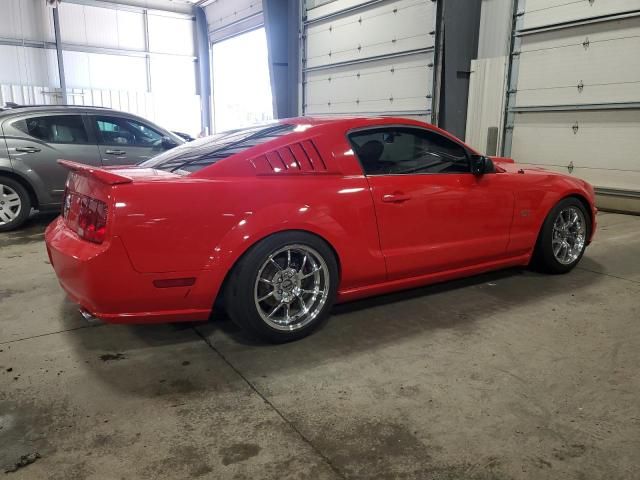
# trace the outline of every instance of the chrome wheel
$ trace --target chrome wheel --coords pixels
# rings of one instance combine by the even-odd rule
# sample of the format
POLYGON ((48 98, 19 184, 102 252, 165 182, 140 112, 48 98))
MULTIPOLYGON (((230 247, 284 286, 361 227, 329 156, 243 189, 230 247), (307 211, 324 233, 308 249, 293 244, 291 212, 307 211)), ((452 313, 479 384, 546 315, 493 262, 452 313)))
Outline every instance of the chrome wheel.
POLYGON ((302 328, 314 320, 321 311, 328 298, 330 286, 330 279, 329 270, 325 261, 317 251, 306 245, 294 244, 279 249, 270 255, 259 269, 254 288, 254 300, 260 317, 271 327, 278 330, 290 331, 302 328))
POLYGON ((12 188, 7 185, 0 184, 0 225, 5 225, 16 219, 20 214, 22 206, 22 202, 17 192, 12 188))
POLYGON ((586 238, 586 222, 584 214, 578 207, 572 206, 568 206, 560 211, 553 224, 552 241, 552 249, 555 259, 560 263, 564 265, 569 265, 576 261, 580 256, 585 246, 586 238))

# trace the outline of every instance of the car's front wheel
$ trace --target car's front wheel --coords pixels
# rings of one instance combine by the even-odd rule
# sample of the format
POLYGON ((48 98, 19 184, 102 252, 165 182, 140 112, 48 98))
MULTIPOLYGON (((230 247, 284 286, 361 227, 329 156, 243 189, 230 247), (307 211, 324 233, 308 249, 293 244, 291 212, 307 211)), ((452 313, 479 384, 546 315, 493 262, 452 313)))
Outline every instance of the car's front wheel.
POLYGON ((308 233, 295 231, 275 234, 263 240, 249 250, 233 269, 226 288, 225 297, 225 307, 232 320, 248 332, 265 340, 279 343, 294 340, 309 334, 326 319, 335 300, 338 280, 338 265, 332 249, 321 239, 308 233))
POLYGON ((29 216, 31 208, 31 203, 29 195, 25 188, 18 182, 10 178, 0 176, 0 232, 5 231, 9 231, 17 228, 23 224, 29 216))
POLYGON ((562 200, 553 208, 546 218, 539 236, 534 255, 534 259, 537 265, 548 273, 565 273, 573 269, 583 256, 590 233, 591 225, 590 218, 583 204, 578 199, 570 197, 562 200))

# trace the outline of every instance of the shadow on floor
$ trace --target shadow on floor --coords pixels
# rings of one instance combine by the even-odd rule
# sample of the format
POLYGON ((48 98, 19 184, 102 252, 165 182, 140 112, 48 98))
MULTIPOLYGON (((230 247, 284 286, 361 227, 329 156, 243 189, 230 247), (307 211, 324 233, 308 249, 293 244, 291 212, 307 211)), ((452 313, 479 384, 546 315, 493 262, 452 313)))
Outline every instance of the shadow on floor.
MULTIPOLYGON (((570 294, 602 280, 598 275, 576 269, 568 275, 550 276, 524 270, 510 269, 335 306, 328 321, 309 337, 285 345, 272 345, 251 339, 222 313, 216 313, 210 322, 161 325, 103 325, 91 332, 81 330, 70 336, 78 356, 87 359, 87 365, 106 382, 117 388, 142 396, 156 395, 156 390, 143 388, 125 374, 115 375, 95 358, 107 354, 119 354, 129 357, 129 351, 145 350, 145 357, 132 355, 127 361, 117 362, 122 372, 135 370, 138 378, 157 376, 157 369, 164 368, 164 375, 185 375, 178 362, 167 366, 167 355, 199 349, 201 357, 194 361, 206 365, 210 362, 220 362, 217 353, 201 349, 204 337, 219 352, 237 355, 264 374, 284 375, 289 368, 312 368, 331 358, 340 357, 344 360, 353 355, 381 349, 386 345, 411 340, 438 330, 447 330, 454 336, 466 336, 483 327, 482 323, 497 314, 538 302, 546 297, 570 294)), ((216 388, 215 374, 190 383, 191 392, 210 392, 216 388)))
POLYGON ((50 212, 48 213, 40 213, 32 214, 30 218, 19 229, 12 231, 0 233, 0 247, 19 245, 42 241, 44 237, 44 232, 46 228, 59 214, 59 212, 50 212))

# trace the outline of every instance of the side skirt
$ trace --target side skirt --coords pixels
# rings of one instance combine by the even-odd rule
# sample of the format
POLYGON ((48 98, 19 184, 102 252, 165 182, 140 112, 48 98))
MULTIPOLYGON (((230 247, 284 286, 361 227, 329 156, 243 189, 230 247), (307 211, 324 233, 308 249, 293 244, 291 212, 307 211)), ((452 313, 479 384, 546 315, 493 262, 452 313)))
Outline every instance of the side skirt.
POLYGON ((529 264, 531 254, 524 255, 470 266, 403 279, 395 280, 344 290, 338 290, 337 304, 367 297, 399 291, 475 275, 487 272, 515 266, 524 266, 529 264))

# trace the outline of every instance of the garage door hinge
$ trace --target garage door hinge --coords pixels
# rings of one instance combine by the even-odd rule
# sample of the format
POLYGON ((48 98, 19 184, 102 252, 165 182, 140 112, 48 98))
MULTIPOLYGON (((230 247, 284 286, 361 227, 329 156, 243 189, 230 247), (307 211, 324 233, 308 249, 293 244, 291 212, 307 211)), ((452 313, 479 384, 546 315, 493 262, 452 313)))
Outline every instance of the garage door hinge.
POLYGON ((518 91, 515 89, 510 89, 512 90, 508 90, 507 93, 510 94, 514 94, 518 91))
POLYGON ((519 51, 515 51, 510 55, 515 56, 519 56, 521 52, 519 51))
POLYGON ((588 37, 587 36, 585 40, 582 44, 585 49, 588 49, 589 45, 590 47, 590 42, 588 37))
POLYGON ((525 11, 523 10, 521 10, 516 13, 516 17, 519 17, 524 15, 525 13, 525 11))
POLYGON ((574 169, 574 165, 572 161, 567 165, 567 169, 569 173, 573 173, 572 172, 574 169))
POLYGON ((579 129, 579 125, 578 122, 577 122, 572 125, 572 129, 574 134, 578 134, 577 133, 579 129))
POLYGON ((511 131, 514 129, 514 125, 507 125, 505 128, 506 130, 511 131))
POLYGON ((582 80, 581 79, 577 85, 577 88, 579 93, 583 93, 582 92, 584 88, 584 84, 582 80))

